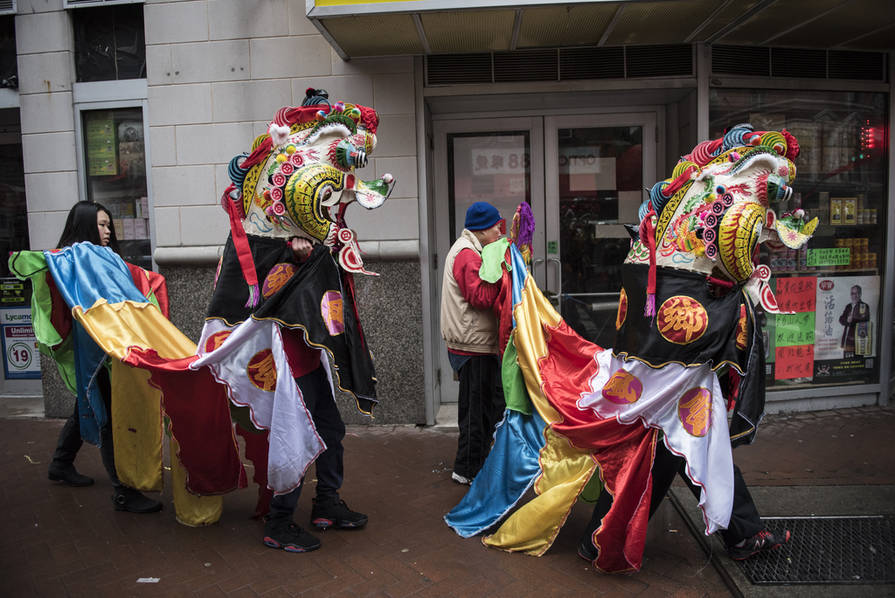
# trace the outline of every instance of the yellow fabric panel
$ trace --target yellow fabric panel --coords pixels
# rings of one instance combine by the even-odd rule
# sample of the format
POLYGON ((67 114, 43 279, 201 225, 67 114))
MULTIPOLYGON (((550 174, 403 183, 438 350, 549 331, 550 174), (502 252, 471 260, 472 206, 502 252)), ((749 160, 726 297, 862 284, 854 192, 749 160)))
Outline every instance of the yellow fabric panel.
POLYGON ((543 325, 555 326, 559 324, 561 318, 537 287, 532 276, 527 276, 522 291, 522 299, 514 308, 514 317, 516 321, 515 340, 517 351, 517 360, 522 371, 530 398, 541 417, 549 424, 559 421, 560 416, 549 404, 543 394, 541 387, 542 382, 539 371, 538 360, 547 355, 547 345, 543 325))
POLYGON ((199 496, 189 493, 186 489, 186 471, 179 458, 179 445, 172 435, 169 444, 172 475, 172 488, 176 518, 179 523, 193 527, 205 526, 215 523, 220 519, 223 509, 223 496, 199 496))
POLYGON ((591 455, 570 448, 568 441, 547 428, 547 445, 541 450, 540 459, 543 472, 535 484, 536 497, 515 511, 494 534, 482 538, 485 545, 515 552, 523 552, 535 556, 540 556, 549 549, 580 494, 596 470, 597 465, 591 455))
POLYGON ((531 277, 527 277, 522 292, 522 300, 513 308, 516 322, 515 339, 519 362, 531 400, 538 412, 548 425, 545 429, 546 443, 539 456, 542 473, 535 482, 534 489, 538 495, 513 513, 494 534, 483 538, 483 544, 509 551, 518 551, 539 556, 549 549, 577 498, 595 472, 597 465, 590 453, 580 451, 552 430, 550 424, 560 421, 560 416, 549 403, 543 393, 538 361, 548 353, 544 326, 557 326, 562 319, 537 287, 531 277))
POLYGON ((144 491, 161 491, 163 485, 162 470, 162 457, 161 392, 147 383, 150 373, 115 360, 110 360, 111 402, 111 416, 115 464, 119 479, 124 485, 144 491))
POLYGON ((103 300, 99 300, 85 312, 79 307, 73 308, 73 315, 103 350, 110 356, 119 360, 125 360, 129 346, 154 349, 161 357, 168 359, 179 359, 194 355, 196 351, 196 345, 165 318, 157 307, 149 303, 140 304, 129 301, 110 304, 103 300))

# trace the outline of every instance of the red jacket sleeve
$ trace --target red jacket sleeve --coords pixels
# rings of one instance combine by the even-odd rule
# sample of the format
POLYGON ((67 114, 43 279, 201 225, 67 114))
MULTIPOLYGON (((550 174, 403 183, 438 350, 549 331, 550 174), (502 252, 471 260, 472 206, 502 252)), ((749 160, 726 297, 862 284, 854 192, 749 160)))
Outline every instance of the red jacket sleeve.
POLYGON ((471 306, 477 309, 488 309, 492 307, 499 294, 501 287, 500 283, 488 283, 480 278, 479 271, 482 262, 481 256, 471 249, 463 249, 456 256, 453 265, 453 274, 464 298, 471 306))

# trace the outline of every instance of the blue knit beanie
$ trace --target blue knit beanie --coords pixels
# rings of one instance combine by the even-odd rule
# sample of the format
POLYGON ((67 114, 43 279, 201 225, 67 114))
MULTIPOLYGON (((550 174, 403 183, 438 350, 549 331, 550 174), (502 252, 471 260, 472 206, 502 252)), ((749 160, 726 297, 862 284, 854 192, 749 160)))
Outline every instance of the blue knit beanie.
POLYGON ((502 219, 499 212, 495 207, 486 202, 475 202, 466 210, 465 228, 471 231, 476 231, 489 229, 502 219))

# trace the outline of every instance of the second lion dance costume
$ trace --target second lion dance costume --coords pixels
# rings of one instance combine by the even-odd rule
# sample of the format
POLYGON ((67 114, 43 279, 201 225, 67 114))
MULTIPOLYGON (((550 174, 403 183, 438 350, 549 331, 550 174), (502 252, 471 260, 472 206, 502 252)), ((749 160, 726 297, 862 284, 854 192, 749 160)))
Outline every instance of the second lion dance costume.
POLYGON ((581 338, 566 324, 536 286, 515 246, 510 246, 503 275, 506 291, 500 313, 502 365, 507 411, 495 435, 493 451, 463 500, 444 519, 463 537, 475 535, 504 522, 482 541, 488 546, 540 556, 549 548, 578 496, 603 494, 607 510, 597 515, 586 553, 597 569, 609 572, 637 571, 642 565, 657 442, 686 461, 686 476, 702 490, 699 502, 708 534, 728 527, 733 500, 733 467, 730 443, 752 442, 764 408, 764 348, 753 310, 759 304, 769 313, 780 313, 769 286, 770 268, 755 263, 759 243, 777 239, 793 249, 806 243, 818 221, 805 222, 801 212, 776 216, 768 201, 789 198, 799 144, 786 132, 755 132, 750 125, 737 125, 722 138, 701 143, 679 162, 670 178, 655 184, 641 210, 641 222, 623 268, 615 347, 606 350, 581 338), (529 487, 537 496, 519 506, 529 487), (728 408, 734 410, 729 427, 728 408))
MULTIPOLYGON (((395 184, 390 174, 368 182, 355 177, 354 170, 364 166, 376 143, 377 113, 371 108, 340 102, 330 104, 324 92, 309 90, 303 106, 280 109, 266 133, 256 139, 250 151, 231 160, 229 172, 233 182, 221 200, 232 224, 198 347, 175 328, 149 299, 162 288, 159 276, 135 273, 111 250, 84 242, 57 252, 25 252, 11 259, 17 274, 36 282, 32 308, 36 324, 63 321, 66 314, 76 322, 71 335, 49 325, 41 329, 55 332, 38 338, 46 352, 56 359, 78 365, 74 387, 88 417, 89 398, 95 394, 93 371, 108 358, 111 364, 116 463, 122 481, 142 490, 160 490, 163 414, 170 422, 175 506, 178 520, 191 526, 212 523, 221 516, 221 494, 246 485, 246 474, 239 457, 234 429, 246 439, 246 456, 255 463, 254 480, 260 485, 257 515, 266 512, 272 495, 286 495, 298 488, 308 467, 327 448, 294 380, 296 363, 320 362, 328 385, 334 383, 354 397, 359 411, 369 415, 376 401, 374 368, 358 317, 352 275, 365 271, 354 232, 345 225, 345 209, 353 201, 370 210, 383 204, 395 184), (306 261, 297 264, 287 242, 297 236, 318 244, 306 261), (45 279, 47 267, 64 300, 51 299, 45 279)), ((88 421, 81 427, 86 440, 96 443, 97 426, 88 421)))

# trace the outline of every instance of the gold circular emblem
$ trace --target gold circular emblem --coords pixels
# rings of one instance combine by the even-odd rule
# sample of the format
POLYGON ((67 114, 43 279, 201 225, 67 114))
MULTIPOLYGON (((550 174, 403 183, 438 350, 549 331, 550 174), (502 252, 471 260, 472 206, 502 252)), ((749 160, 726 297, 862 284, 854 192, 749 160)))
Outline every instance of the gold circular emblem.
POLYGON ((626 405, 636 402, 642 394, 643 390, 643 384, 637 377, 623 369, 618 369, 609 379, 602 388, 602 394, 605 399, 612 403, 620 405, 626 405))
POLYGON ((711 414, 711 392, 705 387, 694 387, 683 394, 678 402, 678 416, 684 429, 692 436, 701 437, 706 435, 710 426, 711 414))
POLYGON ((745 350, 747 347, 747 338, 748 324, 745 305, 741 305, 739 318, 737 323, 736 336, 736 347, 741 350, 745 350))
POLYGON ((210 353, 220 347, 232 331, 228 330, 222 330, 211 335, 206 339, 205 346, 205 352, 210 353))
POLYGON ((276 388, 277 374, 272 351, 268 348, 257 353, 250 359, 246 368, 246 374, 248 378, 253 385, 261 390, 270 392, 276 388))
POLYGON ((656 324, 659 332, 665 340, 675 344, 685 345, 697 340, 704 334, 708 326, 708 315, 704 307, 696 300, 691 297, 678 295, 669 298, 663 302, 657 311, 656 324))
POLYGON ((616 322, 615 325, 616 329, 619 330, 625 321, 628 308, 628 302, 626 293, 623 287, 620 292, 619 302, 616 322))

